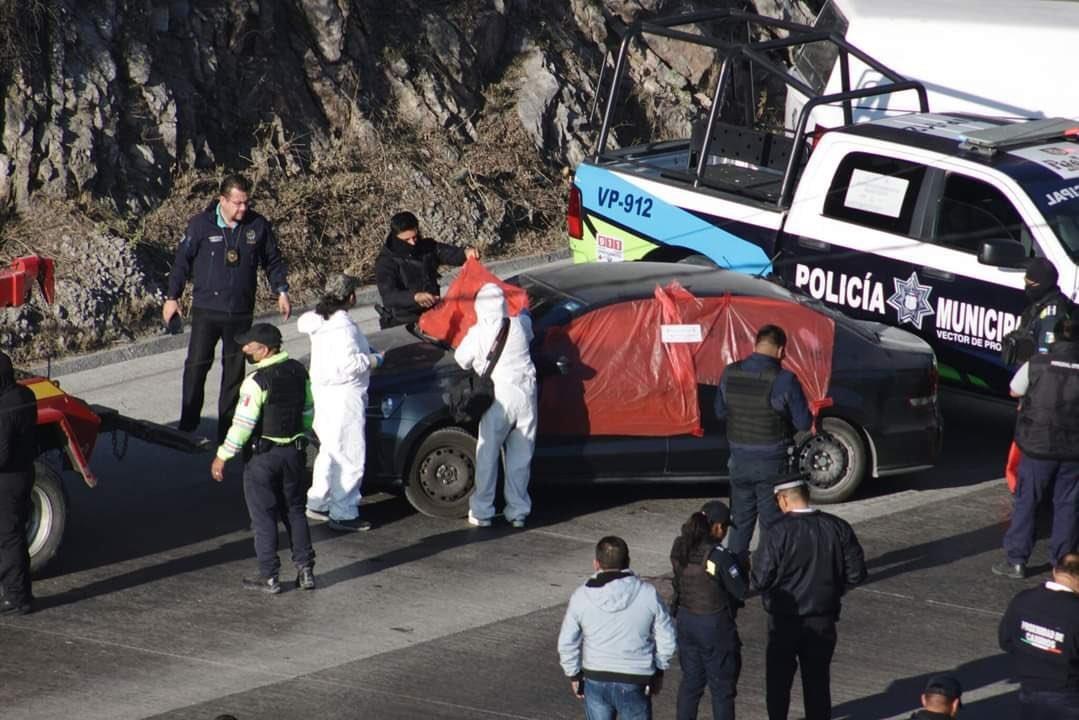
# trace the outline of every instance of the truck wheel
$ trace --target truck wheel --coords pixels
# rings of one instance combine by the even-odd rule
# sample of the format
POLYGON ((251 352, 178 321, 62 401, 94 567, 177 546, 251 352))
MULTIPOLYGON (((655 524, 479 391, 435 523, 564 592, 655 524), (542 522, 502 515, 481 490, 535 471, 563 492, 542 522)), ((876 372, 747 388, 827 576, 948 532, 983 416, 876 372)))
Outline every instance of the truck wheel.
POLYGON ((460 428, 445 428, 432 433, 422 441, 410 464, 405 485, 405 495, 414 508, 424 515, 445 518, 462 518, 467 515, 470 495, 475 485, 475 461, 476 437, 460 428))
POLYGON ((800 469, 807 474, 812 500, 819 503, 837 503, 848 499, 855 491, 863 479, 868 463, 866 446, 859 432, 848 423, 837 418, 823 418, 819 432, 808 439, 799 450, 798 456, 800 469))
POLYGON ((60 549, 66 525, 67 513, 67 501, 60 475, 51 467, 40 461, 34 464, 35 477, 31 495, 32 503, 31 512, 27 528, 31 574, 37 574, 53 559, 60 549))

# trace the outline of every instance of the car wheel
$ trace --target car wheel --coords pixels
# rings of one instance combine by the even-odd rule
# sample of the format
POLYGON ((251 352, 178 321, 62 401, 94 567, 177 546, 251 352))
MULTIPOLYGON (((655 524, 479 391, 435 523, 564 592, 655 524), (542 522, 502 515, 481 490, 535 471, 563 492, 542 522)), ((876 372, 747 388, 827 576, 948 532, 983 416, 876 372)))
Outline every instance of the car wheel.
POLYGON ((845 421, 831 417, 822 419, 820 431, 806 440, 799 450, 798 456, 800 469, 805 472, 810 485, 812 501, 820 503, 834 503, 846 500, 853 494, 863 479, 868 463, 866 446, 859 432, 845 421))
POLYGON ((406 478, 405 491, 407 499, 419 512, 429 516, 447 518, 462 518, 466 516, 469 508, 469 497, 474 487, 476 438, 468 432, 459 428, 445 428, 432 433, 423 440, 413 458, 406 478))
POLYGON ((34 482, 31 492, 31 511, 27 527, 27 539, 30 557, 30 568, 32 574, 39 572, 54 558, 60 549, 66 525, 67 513, 67 502, 61 478, 53 468, 42 462, 34 462, 34 482))

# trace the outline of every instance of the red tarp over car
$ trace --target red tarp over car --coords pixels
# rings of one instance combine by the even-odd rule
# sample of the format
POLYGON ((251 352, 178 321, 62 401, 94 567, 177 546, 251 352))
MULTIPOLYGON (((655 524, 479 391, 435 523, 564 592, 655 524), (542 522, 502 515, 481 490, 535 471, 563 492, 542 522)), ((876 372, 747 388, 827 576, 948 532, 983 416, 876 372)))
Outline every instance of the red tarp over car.
POLYGON ((426 335, 445 342, 455 348, 460 344, 468 330, 476 321, 474 306, 475 298, 483 284, 494 283, 501 288, 505 296, 509 314, 515 316, 528 306, 527 294, 522 288, 506 283, 494 275, 477 260, 469 258, 437 306, 421 314, 417 327, 426 335))
POLYGON ((568 374, 545 377, 540 396, 540 433, 552 435, 603 435, 666 436, 700 433, 699 385, 718 385, 725 365, 751 354, 757 328, 770 322, 782 326, 789 338, 784 366, 797 375, 813 408, 828 406, 828 394, 835 327, 833 319, 797 303, 768 298, 737 296, 697 298, 676 283, 664 288, 657 287, 654 299, 624 302, 590 312, 565 326, 548 330, 541 348, 548 361, 563 356, 569 361, 568 374), (662 342, 663 325, 681 325, 690 338, 699 326, 700 342, 662 342))

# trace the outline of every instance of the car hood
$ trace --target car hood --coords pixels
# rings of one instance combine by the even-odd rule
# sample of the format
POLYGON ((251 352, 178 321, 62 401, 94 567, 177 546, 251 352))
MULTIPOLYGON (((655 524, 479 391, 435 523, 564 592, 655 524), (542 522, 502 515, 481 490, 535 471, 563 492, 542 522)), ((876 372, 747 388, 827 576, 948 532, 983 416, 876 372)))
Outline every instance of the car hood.
POLYGON ((370 395, 406 390, 414 383, 429 380, 432 376, 455 375, 465 372, 454 362, 452 349, 441 343, 425 340, 413 333, 408 326, 399 326, 371 334, 368 339, 372 349, 383 354, 385 364, 372 372, 369 388, 370 395))

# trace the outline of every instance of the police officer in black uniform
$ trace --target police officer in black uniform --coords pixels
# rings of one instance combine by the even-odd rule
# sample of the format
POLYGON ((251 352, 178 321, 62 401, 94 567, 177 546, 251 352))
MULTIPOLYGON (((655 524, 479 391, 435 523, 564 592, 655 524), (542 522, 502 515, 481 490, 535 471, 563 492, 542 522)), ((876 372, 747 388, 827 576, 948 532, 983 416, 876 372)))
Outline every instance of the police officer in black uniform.
POLYGON ((271 288, 278 296, 278 307, 286 321, 290 314, 286 265, 280 253, 271 223, 261 215, 249 209, 250 182, 243 175, 230 175, 221 182, 218 199, 191 219, 176 252, 163 311, 164 323, 171 327, 180 310, 178 302, 187 281, 193 277, 190 341, 183 376, 181 417, 178 428, 191 433, 199 426, 203 406, 204 387, 218 341, 222 342, 222 376, 218 409, 218 441, 223 440, 237 402, 238 389, 244 375, 244 362, 234 338, 251 326, 255 302, 258 268, 263 267, 271 288))
POLYGON ((1021 315, 1017 328, 1005 337, 1003 353, 1006 364, 1013 367, 1025 362, 1033 355, 1047 353, 1055 340, 1054 328, 1058 321, 1071 317, 1075 314, 1074 305, 1067 296, 1058 286, 1058 272, 1053 264, 1046 258, 1034 258, 1027 269, 1024 278, 1026 296, 1029 304, 1021 315))
POLYGON ((712 700, 712 716, 717 720, 734 720, 736 688, 741 666, 741 645, 735 622, 737 610, 743 606, 747 586, 738 559, 721 545, 730 524, 730 511, 722 501, 710 501, 687 519, 673 544, 670 555, 673 571, 674 597, 671 604, 672 614, 676 615, 679 659, 682 675, 677 704, 677 720, 695 720, 705 686, 709 688, 712 700))
POLYGON ((32 509, 31 493, 34 480, 33 463, 38 454, 36 400, 32 391, 16 382, 13 365, 6 353, 0 352, 0 615, 19 615, 31 612, 33 599, 31 588, 29 549, 27 543, 26 527, 32 509))
POLYGON ((726 432, 730 448, 731 506, 734 521, 727 546, 742 561, 746 560, 759 511, 762 533, 781 516, 771 491, 776 478, 786 473, 796 431, 809 431, 812 425, 812 417, 800 382, 793 373, 781 367, 786 348, 786 335, 781 327, 766 324, 757 332, 753 354, 725 368, 715 400, 715 414, 718 419, 726 419, 726 432))
POLYGON ((768 614, 768 634, 766 654, 766 702, 769 720, 786 720, 789 711, 790 693, 795 671, 800 664, 806 720, 826 720, 831 717, 830 666, 837 639, 836 624, 840 614, 841 598, 848 589, 863 582, 867 575, 863 551, 850 525, 839 517, 808 507, 809 491, 803 477, 793 476, 775 485, 776 498, 783 515, 765 535, 754 559, 751 586, 761 592, 764 609, 768 614))
POLYGON ((386 328, 417 321, 422 313, 438 303, 440 293, 438 269, 440 265, 461 266, 470 258, 479 258, 475 248, 454 246, 421 236, 418 220, 412 212, 399 212, 391 218, 389 232, 375 264, 376 283, 381 302, 376 308, 380 317, 380 328, 386 328))
POLYGON ((1020 682, 1021 720, 1073 720, 1079 717, 1079 554, 1067 553, 1060 558, 1054 567, 1053 579, 1038 587, 1025 590, 1017 594, 1010 603, 999 625, 999 645, 1013 658, 1015 675, 1020 682))
POLYGON ((218 482, 224 480, 224 463, 242 452, 247 460, 244 471, 244 493, 253 529, 259 576, 243 578, 245 588, 276 594, 281 591, 279 577, 280 561, 277 552, 277 521, 283 519, 290 540, 293 562, 297 570, 296 585, 303 589, 315 589, 313 570, 315 556, 305 513, 307 486, 305 468, 306 433, 311 430, 314 410, 309 380, 305 367, 281 350, 281 332, 271 324, 257 323, 236 338, 248 360, 255 364, 255 371, 244 379, 240 389, 240 400, 231 426, 211 465, 211 475, 218 482))
POLYGON ((961 697, 962 689, 960 682, 953 675, 944 674, 931 677, 926 686, 921 696, 922 708, 916 711, 910 716, 909 720, 946 720, 957 717, 962 705, 961 697))
POLYGON ((1027 563, 1035 542, 1035 519, 1037 507, 1045 497, 1052 497, 1053 521, 1049 547, 1051 561, 1056 562, 1063 554, 1076 550, 1079 545, 1079 413, 1079 344, 1074 320, 1059 320, 1054 329, 1055 340, 1048 354, 1036 354, 1018 370, 1011 384, 1011 391, 1020 401, 1015 440, 1022 453, 1011 523, 1004 537, 1005 560, 991 567, 995 574, 1018 579, 1025 577, 1027 563))

